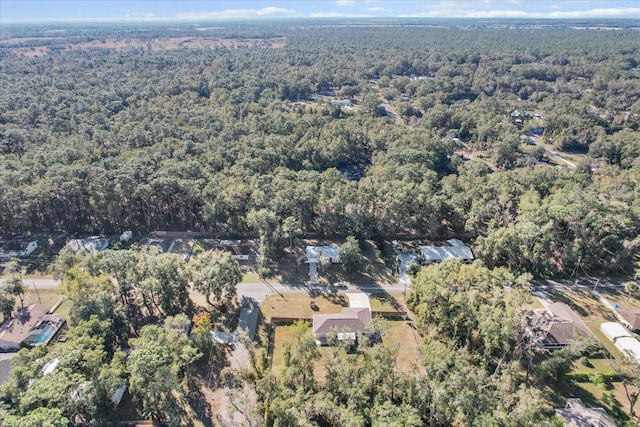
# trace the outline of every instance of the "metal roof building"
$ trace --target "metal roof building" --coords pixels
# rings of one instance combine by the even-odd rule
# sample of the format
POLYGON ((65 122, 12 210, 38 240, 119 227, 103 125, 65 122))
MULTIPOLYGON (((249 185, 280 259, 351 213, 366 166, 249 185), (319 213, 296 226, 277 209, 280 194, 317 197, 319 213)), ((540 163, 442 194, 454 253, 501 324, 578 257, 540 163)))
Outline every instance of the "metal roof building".
POLYGON ((601 324, 600 329, 614 344, 621 352, 630 356, 640 364, 640 342, 623 326, 619 323, 615 322, 606 322, 601 324))

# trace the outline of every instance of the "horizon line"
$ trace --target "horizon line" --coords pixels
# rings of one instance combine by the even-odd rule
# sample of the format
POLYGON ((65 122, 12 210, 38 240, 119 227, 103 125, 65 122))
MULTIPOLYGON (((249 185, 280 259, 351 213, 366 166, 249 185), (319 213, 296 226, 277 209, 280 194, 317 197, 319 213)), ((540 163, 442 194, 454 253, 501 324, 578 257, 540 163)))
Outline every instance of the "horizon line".
POLYGON ((300 16, 238 17, 186 16, 160 17, 147 17, 139 16, 135 17, 87 18, 56 18, 0 19, 0 24, 44 24, 67 23, 135 23, 207 21, 205 22, 251 22, 255 21, 266 22, 272 21, 329 20, 337 21, 354 20, 382 21, 395 20, 411 20, 434 21, 448 20, 471 21, 493 21, 497 20, 510 21, 604 21, 612 22, 619 21, 637 21, 640 25, 640 17, 552 17, 505 17, 470 17, 444 16, 434 17, 412 16, 361 16, 300 16))

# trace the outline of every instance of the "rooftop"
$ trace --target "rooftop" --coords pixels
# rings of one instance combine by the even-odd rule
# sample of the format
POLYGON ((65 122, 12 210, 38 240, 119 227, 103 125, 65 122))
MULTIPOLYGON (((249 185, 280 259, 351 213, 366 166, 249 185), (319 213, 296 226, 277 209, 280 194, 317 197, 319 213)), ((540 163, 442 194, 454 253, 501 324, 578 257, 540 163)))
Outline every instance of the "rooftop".
POLYGON ((48 313, 49 308, 40 304, 34 304, 25 308, 14 318, 8 321, 0 330, 0 348, 5 350, 12 349, 16 347, 20 347, 21 343, 29 336, 32 330, 42 319, 48 313))
POLYGON ((618 308, 617 311, 620 317, 626 321, 629 325, 632 330, 640 329, 640 309, 636 308, 631 309, 623 308, 618 308))
POLYGON ((308 262, 312 263, 317 262, 318 257, 323 255, 329 258, 335 263, 339 258, 339 246, 306 246, 305 252, 308 262))
POLYGON ((565 408, 560 409, 556 409, 556 415, 565 419, 567 427, 616 427, 616 425, 603 408, 587 408, 579 398, 571 398, 567 400, 565 408))
POLYGON ((70 240, 67 244, 69 248, 76 252, 83 252, 86 254, 94 254, 103 251, 107 249, 109 245, 109 241, 105 238, 101 238, 96 236, 94 236, 84 239, 76 239, 70 240))
POLYGON ((434 243, 430 245, 420 246, 420 251, 422 256, 426 262, 435 261, 441 261, 449 259, 473 260, 474 258, 473 254, 470 248, 461 241, 457 239, 451 239, 444 242, 434 243))
POLYGON ((351 307, 343 308, 343 313, 331 314, 317 314, 313 316, 313 334, 322 336, 327 334, 333 330, 340 332, 361 333, 373 333, 374 331, 369 328, 369 324, 372 320, 370 308, 356 308, 351 307))
POLYGON ((563 303, 553 303, 548 306, 548 311, 529 312, 528 317, 528 321, 530 329, 535 335, 539 334, 540 346, 544 348, 556 348, 569 345, 577 340, 581 336, 590 336, 591 332, 584 323, 573 311, 570 307, 563 303))

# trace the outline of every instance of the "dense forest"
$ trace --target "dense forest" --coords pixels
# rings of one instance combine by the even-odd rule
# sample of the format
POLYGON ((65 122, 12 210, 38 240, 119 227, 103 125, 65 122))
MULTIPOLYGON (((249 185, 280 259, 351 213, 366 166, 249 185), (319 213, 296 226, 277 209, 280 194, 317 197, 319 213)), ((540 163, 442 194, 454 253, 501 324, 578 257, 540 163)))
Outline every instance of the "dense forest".
MULTIPOLYGON (((478 263, 447 262, 419 270, 406 300, 414 330, 420 335, 419 354, 411 373, 396 367, 394 349, 369 343, 348 352, 338 345, 321 356, 307 325, 294 326, 295 336, 287 345, 283 372, 271 372, 266 348, 250 348, 252 371, 214 376, 240 396, 236 403, 252 425, 308 426, 512 426, 555 425, 549 390, 562 384, 572 363, 591 351, 588 345, 541 355, 522 322, 532 277, 587 272, 632 272, 640 247, 640 39, 635 21, 613 23, 407 20, 382 23, 356 20, 224 25, 205 23, 1 26, 0 44, 0 237, 60 230, 79 235, 175 230, 260 238, 260 260, 278 257, 293 235, 386 242, 396 239, 462 239, 471 245, 478 263), (322 358, 323 382, 313 376, 322 358)), ((191 261, 134 247, 85 258, 63 250, 52 268, 71 304, 66 342, 49 350, 43 346, 17 354, 9 380, 0 390, 2 425, 112 425, 120 420, 109 398, 124 382, 144 416, 171 425, 192 424, 194 415, 183 410, 199 398, 195 369, 210 370, 227 355, 211 345, 212 324, 232 310, 241 271, 228 254, 198 252, 191 261), (203 293, 210 309, 195 314, 189 291, 203 293)), ((3 319, 10 317, 17 296, 24 297, 20 268, 15 268, 11 289, 2 302, 3 319)), ((615 378, 640 378, 639 372, 615 378)))
POLYGON ((352 235, 385 239, 411 234, 437 238, 458 235, 477 242, 478 253, 490 265, 503 265, 544 274, 571 271, 580 258, 583 269, 624 270, 638 245, 638 168, 640 112, 640 44, 634 30, 582 31, 560 28, 482 28, 471 31, 460 24, 442 28, 403 25, 384 27, 317 25, 216 28, 197 31, 193 26, 132 32, 127 46, 107 47, 126 30, 115 28, 67 28, 68 37, 47 37, 42 29, 29 39, 25 27, 3 27, 1 51, 0 133, 2 164, 0 179, 0 221, 6 234, 62 229, 70 232, 111 233, 129 229, 145 232, 161 229, 213 231, 218 233, 276 235, 286 218, 295 217, 297 231, 328 236, 352 235), (584 154, 574 169, 544 166, 545 149, 524 145, 520 137, 538 126, 544 129, 542 140, 554 149, 584 154), (219 47, 161 49, 150 41, 177 36, 228 41, 219 47), (282 48, 233 46, 234 41, 260 38, 286 40, 282 48), (508 114, 515 110, 537 112, 539 118, 513 124, 508 114), (331 105, 328 99, 353 99, 355 108, 331 105), (46 47, 44 54, 25 54, 33 44, 46 47), (459 155, 460 149, 477 154, 470 160, 459 155))

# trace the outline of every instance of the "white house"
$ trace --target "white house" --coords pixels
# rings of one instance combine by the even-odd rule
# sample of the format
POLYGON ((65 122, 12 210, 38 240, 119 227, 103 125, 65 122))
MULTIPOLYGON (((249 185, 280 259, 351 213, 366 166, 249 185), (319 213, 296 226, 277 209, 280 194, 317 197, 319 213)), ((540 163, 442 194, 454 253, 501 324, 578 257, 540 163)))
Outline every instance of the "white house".
POLYGON ((0 246, 0 259, 8 259, 16 257, 21 257, 28 256, 36 250, 38 246, 37 241, 30 241, 28 242, 7 242, 0 246))
POLYGON ((67 245, 70 248, 75 252, 83 252, 88 255, 97 253, 103 251, 107 249, 109 245, 109 241, 105 238, 101 238, 96 236, 94 236, 84 239, 74 239, 69 241, 67 245))
POLYGON ((317 263, 320 256, 324 256, 328 258, 331 263, 339 263, 339 246, 307 246, 305 251, 307 259, 307 263, 317 263))
POLYGON ((318 280, 317 267, 318 260, 322 256, 326 257, 331 263, 339 263, 339 246, 307 246, 305 250, 307 261, 306 261, 309 265, 309 279, 311 284, 316 284, 318 280))
POLYGON ((457 239, 451 239, 442 243, 423 246, 419 247, 421 256, 425 264, 429 264, 442 261, 449 259, 459 259, 466 262, 470 262, 473 261, 474 257, 470 247, 466 246, 463 242, 457 239))

